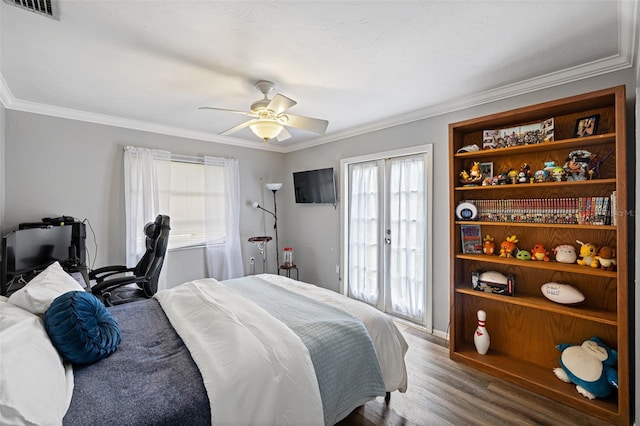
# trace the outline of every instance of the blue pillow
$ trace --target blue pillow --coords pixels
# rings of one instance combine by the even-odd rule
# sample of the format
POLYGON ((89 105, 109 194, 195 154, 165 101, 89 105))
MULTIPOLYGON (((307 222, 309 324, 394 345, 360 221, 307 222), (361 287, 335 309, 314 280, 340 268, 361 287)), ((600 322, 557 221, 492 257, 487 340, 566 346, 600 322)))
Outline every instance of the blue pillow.
POLYGON ((92 294, 84 291, 70 291, 56 298, 45 313, 44 320, 45 328, 52 342, 64 360, 77 364, 90 364, 108 356, 116 350, 121 340, 120 331, 118 324, 99 299, 92 294))

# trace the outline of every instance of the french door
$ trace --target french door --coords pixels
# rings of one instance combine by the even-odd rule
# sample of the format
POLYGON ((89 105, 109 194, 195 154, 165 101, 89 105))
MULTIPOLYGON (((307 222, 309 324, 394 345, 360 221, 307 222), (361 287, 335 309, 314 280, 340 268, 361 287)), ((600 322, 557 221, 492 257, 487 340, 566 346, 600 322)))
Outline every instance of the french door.
POLYGON ((371 156, 343 160, 343 185, 344 227, 343 231, 344 251, 343 267, 345 282, 345 292, 348 296, 368 303, 383 311, 431 328, 430 294, 431 258, 430 199, 431 145, 407 150, 403 150, 371 156))

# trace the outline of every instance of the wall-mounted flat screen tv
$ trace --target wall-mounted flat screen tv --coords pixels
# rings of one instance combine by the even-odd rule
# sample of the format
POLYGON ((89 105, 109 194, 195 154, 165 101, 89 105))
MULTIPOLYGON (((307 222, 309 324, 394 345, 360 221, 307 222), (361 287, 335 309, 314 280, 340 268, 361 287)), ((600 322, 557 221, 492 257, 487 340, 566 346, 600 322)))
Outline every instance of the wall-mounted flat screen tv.
POLYGON ((325 203, 336 204, 337 200, 336 187, 333 168, 323 168, 325 169, 310 170, 308 171, 294 172, 293 176, 295 196, 296 203, 325 203))

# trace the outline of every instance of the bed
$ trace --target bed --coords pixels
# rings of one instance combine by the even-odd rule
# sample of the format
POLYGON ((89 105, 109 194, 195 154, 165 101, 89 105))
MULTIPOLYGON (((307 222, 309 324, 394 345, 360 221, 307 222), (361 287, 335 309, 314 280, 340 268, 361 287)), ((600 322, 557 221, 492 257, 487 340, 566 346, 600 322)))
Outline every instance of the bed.
MULTIPOLYGON (((71 290, 57 287, 36 303, 29 299, 26 307, 10 303, 12 299, 0 301, 1 351, 0 424, 22 423, 20 415, 39 424, 125 424, 129 425, 164 424, 276 424, 280 425, 334 424, 367 401, 390 392, 407 390, 407 377, 404 356, 407 350, 406 342, 389 317, 369 306, 316 286, 275 275, 264 274, 220 282, 212 279, 196 280, 159 293, 153 299, 107 308, 118 325, 121 339, 116 351, 97 362, 87 365, 63 364, 58 354, 47 344, 40 317, 55 296, 71 290), (28 400, 25 408, 17 406, 10 398, 28 400), (36 358, 40 356, 47 351, 47 362, 36 358), (23 389, 16 390, 15 383, 19 378, 23 389)), ((41 280, 39 289, 47 288, 48 281, 41 280)))

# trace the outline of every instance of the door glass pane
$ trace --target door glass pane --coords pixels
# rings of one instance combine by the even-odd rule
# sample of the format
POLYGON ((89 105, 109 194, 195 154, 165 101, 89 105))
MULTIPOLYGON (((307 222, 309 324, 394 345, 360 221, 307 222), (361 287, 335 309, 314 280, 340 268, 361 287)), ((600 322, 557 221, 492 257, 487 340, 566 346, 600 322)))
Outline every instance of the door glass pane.
POLYGON ((348 261, 349 275, 349 294, 353 297, 371 304, 376 305, 379 298, 379 283, 378 279, 379 269, 379 230, 380 222, 379 203, 378 168, 376 163, 361 163, 350 165, 350 180, 349 241, 349 257, 348 261))
POLYGON ((422 156, 391 159, 389 185, 389 226, 391 231, 390 236, 388 286, 389 292, 386 304, 388 311, 410 318, 420 320, 424 317, 425 293, 425 226, 425 194, 424 161, 422 156))

